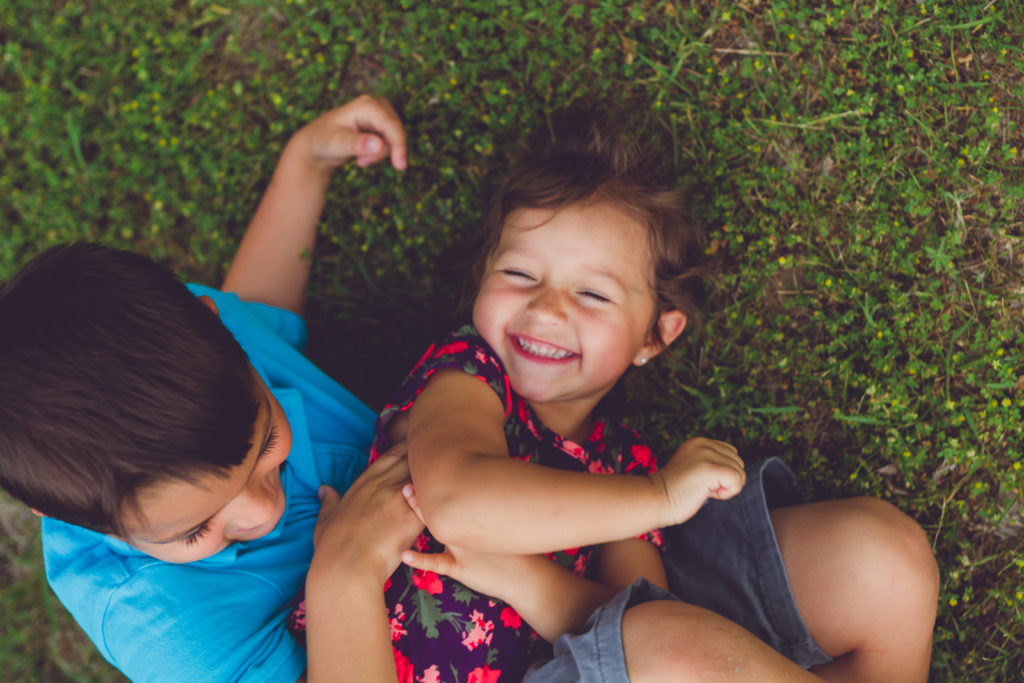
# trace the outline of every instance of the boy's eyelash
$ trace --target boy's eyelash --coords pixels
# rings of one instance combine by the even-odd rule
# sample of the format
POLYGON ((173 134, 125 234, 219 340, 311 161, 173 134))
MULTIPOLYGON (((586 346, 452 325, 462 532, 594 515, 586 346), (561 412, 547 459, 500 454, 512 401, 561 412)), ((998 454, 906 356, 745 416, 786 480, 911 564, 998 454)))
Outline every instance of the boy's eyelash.
MULTIPOLYGON (((192 546, 199 542, 204 535, 209 532, 209 521, 205 523, 187 535, 181 538, 178 542, 186 546, 192 546)), ((257 458, 263 458, 271 451, 276 442, 278 436, 278 432, 276 424, 271 427, 271 431, 265 445, 257 458)))
POLYGON ((193 545, 199 542, 204 535, 208 532, 210 527, 208 522, 204 522, 201 526, 186 536, 182 537, 179 542, 187 546, 193 545))
POLYGON ((264 447, 258 455, 258 460, 263 458, 268 455, 276 443, 278 436, 278 431, 276 423, 272 427, 269 435, 264 447))
POLYGON ((602 295, 595 292, 585 291, 580 294, 585 297, 593 299, 600 302, 606 303, 611 301, 610 299, 602 295))

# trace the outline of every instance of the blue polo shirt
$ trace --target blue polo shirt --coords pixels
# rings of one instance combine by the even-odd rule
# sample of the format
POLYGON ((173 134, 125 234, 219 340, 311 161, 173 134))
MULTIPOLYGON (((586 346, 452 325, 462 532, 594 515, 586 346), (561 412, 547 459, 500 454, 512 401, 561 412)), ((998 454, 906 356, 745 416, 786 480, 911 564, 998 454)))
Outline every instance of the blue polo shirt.
POLYGON ((134 681, 294 681, 306 670, 306 655, 284 628, 290 602, 301 586, 313 554, 312 536, 319 509, 318 486, 324 482, 344 491, 365 467, 376 415, 301 354, 307 334, 303 319, 289 311, 259 303, 243 302, 234 295, 198 285, 188 285, 194 294, 213 297, 223 322, 241 344, 254 367, 280 403, 292 430, 292 447, 280 473, 287 506, 277 527, 263 538, 233 544, 214 556, 185 565, 159 561, 112 537, 49 518, 42 519, 42 535, 46 575, 54 591, 109 662, 134 681))

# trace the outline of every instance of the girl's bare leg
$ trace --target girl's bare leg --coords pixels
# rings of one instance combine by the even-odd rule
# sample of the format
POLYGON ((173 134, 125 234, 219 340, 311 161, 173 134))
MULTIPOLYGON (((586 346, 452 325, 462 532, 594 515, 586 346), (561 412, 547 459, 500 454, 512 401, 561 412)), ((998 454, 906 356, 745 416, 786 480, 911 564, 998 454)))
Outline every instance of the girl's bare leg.
POLYGON ((874 498, 858 498, 815 503, 772 510, 771 515, 799 611, 812 637, 835 661, 814 669, 815 673, 830 681, 852 681, 923 682, 928 676, 939 583, 937 566, 927 538, 918 524, 890 504, 874 498))
POLYGON ((671 682, 757 681, 761 683, 811 681, 820 680, 778 653, 744 628, 708 610, 689 604, 670 601, 652 601, 632 607, 622 617, 623 646, 630 683, 671 682))

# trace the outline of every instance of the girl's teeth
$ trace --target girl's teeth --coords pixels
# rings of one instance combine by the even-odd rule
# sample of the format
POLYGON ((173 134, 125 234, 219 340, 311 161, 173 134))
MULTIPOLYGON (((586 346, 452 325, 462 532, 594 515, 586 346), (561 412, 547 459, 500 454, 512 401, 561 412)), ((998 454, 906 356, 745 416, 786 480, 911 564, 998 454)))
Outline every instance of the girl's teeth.
POLYGON ((522 338, 515 338, 520 347, 531 354, 550 359, 564 359, 574 355, 570 352, 545 345, 543 346, 533 343, 522 338))

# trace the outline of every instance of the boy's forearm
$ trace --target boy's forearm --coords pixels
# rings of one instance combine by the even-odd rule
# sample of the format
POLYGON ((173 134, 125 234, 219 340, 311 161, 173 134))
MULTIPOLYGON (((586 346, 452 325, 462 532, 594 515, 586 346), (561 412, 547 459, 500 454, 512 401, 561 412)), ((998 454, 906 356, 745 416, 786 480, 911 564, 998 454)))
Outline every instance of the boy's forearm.
POLYGON ((382 586, 364 576, 348 576, 339 568, 330 569, 326 572, 318 572, 311 568, 306 587, 307 680, 311 683, 322 681, 382 681, 397 681, 397 677, 382 586))
POLYGON ((330 170, 314 165, 301 147, 300 132, 285 147, 266 191, 243 237, 221 289, 237 293, 243 299, 275 305, 301 314, 304 310, 306 289, 317 225, 325 203, 325 192, 330 180, 330 170))

